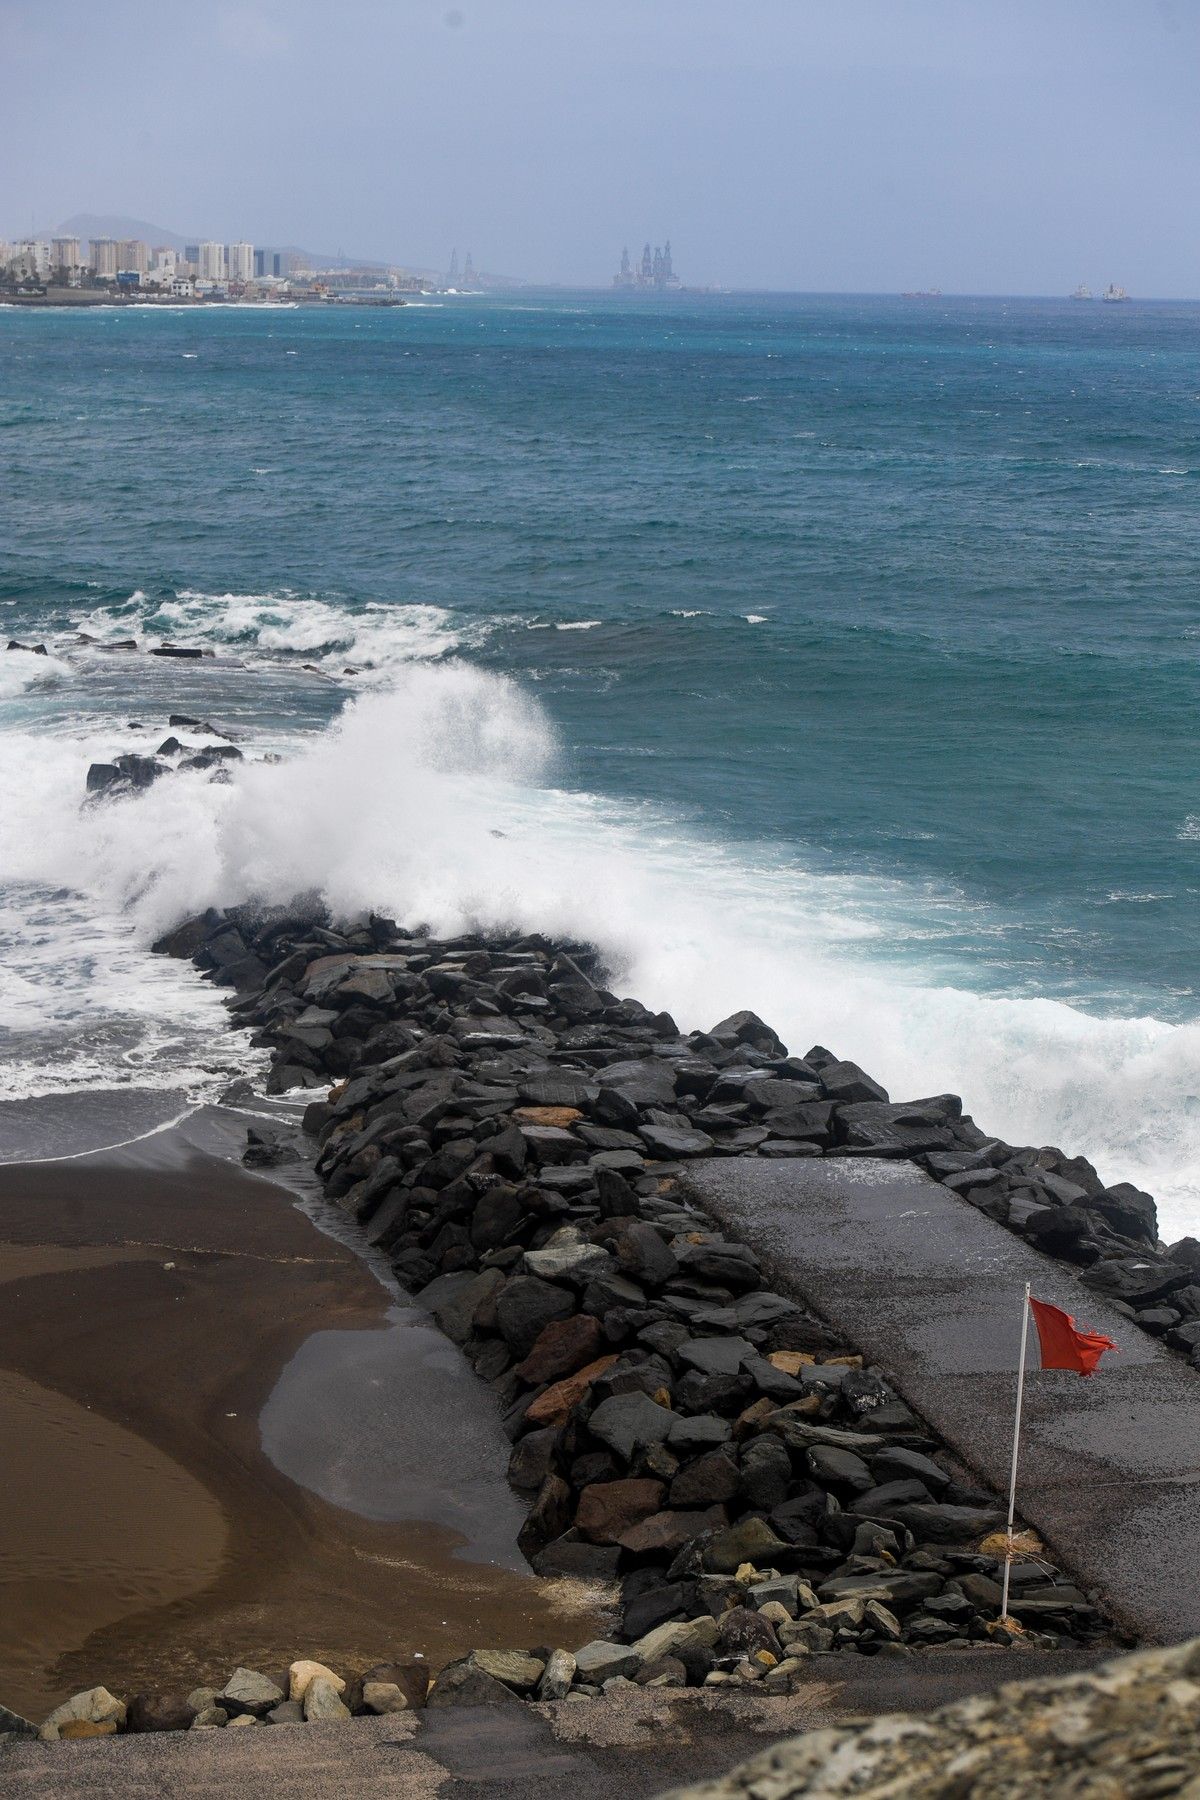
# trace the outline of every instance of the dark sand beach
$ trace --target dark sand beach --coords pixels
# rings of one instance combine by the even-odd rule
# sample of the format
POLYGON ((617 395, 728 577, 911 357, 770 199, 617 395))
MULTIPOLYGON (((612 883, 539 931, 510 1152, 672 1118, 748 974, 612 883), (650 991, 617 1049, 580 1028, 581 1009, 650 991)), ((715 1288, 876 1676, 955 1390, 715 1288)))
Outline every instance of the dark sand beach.
POLYGON ((514 1548, 521 1515, 504 1478, 508 1451, 491 1398, 423 1314, 398 1304, 347 1246, 319 1230, 286 1190, 215 1155, 222 1128, 204 1115, 120 1149, 0 1170, 0 1439, 6 1447, 0 1493, 0 1697, 37 1718, 68 1694, 100 1678, 125 1692, 223 1679, 236 1662, 277 1669, 303 1653, 349 1668, 420 1651, 436 1666, 474 1645, 584 1640, 594 1627, 588 1594, 533 1579, 514 1548))

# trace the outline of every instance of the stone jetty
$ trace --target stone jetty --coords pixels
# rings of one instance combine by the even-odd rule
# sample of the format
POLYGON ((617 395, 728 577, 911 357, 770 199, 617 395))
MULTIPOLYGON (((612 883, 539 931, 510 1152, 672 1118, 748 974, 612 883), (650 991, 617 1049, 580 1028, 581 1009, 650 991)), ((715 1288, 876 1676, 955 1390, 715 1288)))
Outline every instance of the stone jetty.
MULTIPOLYGON (((1099 1600, 1054 1568, 1032 1532, 1021 1537, 1008 1619, 999 1619, 1003 1506, 798 1295, 773 1292, 754 1247, 725 1233, 679 1181, 694 1158, 909 1157, 996 1213, 998 1193, 1039 1193, 1047 1210, 1079 1202, 1054 1188, 1085 1172, 1056 1151, 1018 1152, 985 1137, 950 1095, 896 1105, 864 1071, 820 1047, 792 1056, 764 1020, 744 1011, 698 1033, 611 991, 595 949, 532 935, 433 937, 377 917, 339 930, 321 913, 235 909, 190 920, 158 943, 235 990, 230 1016, 271 1050, 269 1092, 311 1095, 301 1138, 264 1124, 251 1127, 245 1160, 256 1167, 311 1154, 329 1199, 354 1221, 494 1391, 513 1447, 509 1480, 530 1505, 520 1543, 535 1572, 607 1584, 616 1604, 610 1635, 590 1644, 474 1653, 439 1673, 430 1704, 595 1695, 628 1685, 747 1686, 787 1694, 813 1657, 838 1652, 900 1658, 945 1645, 1069 1645, 1105 1631, 1099 1600)), ((1113 1227, 1093 1208, 1097 1242, 1113 1227)))

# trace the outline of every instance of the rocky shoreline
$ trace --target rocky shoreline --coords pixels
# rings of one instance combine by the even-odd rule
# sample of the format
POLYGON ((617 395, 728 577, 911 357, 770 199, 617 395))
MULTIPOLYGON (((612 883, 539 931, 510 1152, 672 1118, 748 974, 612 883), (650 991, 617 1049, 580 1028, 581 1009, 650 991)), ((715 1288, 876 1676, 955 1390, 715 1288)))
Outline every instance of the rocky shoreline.
POLYGON ((1033 1649, 1093 1641, 1107 1632, 1100 1601, 1054 1568, 1033 1532, 1021 1533, 1007 1621, 999 1618, 1004 1510, 855 1350, 795 1298, 770 1291, 754 1249, 727 1236, 688 1194, 686 1168, 694 1156, 884 1156, 911 1159, 972 1204, 1070 1261, 1142 1325, 1184 1348, 1191 1239, 1167 1253, 1154 1242, 1154 1203, 1130 1188, 1105 1188, 1088 1163, 1055 1150, 1019 1150, 987 1137, 948 1095, 896 1105, 865 1072, 818 1046, 798 1058, 749 1011, 693 1034, 609 990, 595 949, 521 934, 435 938, 379 918, 339 931, 315 908, 268 912, 240 907, 190 920, 155 945, 235 990, 230 1016, 271 1052, 268 1092, 312 1091, 303 1133, 252 1127, 244 1161, 263 1168, 313 1154, 327 1197, 348 1215, 494 1391, 513 1447, 508 1477, 530 1506, 519 1544, 536 1573, 604 1584, 617 1603, 610 1635, 585 1645, 472 1652, 433 1676, 424 1663, 384 1663, 351 1682, 321 1668, 308 1706, 291 1678, 241 1670, 220 1688, 118 1701, 101 1688, 76 1697, 42 1728, 45 1736, 330 1718, 432 1705, 594 1698, 628 1687, 710 1687, 787 1695, 831 1652, 899 1658, 969 1644, 1033 1649))
MULTIPOLYGON (((430 1704, 596 1696, 627 1685, 737 1687, 788 1694, 815 1657, 837 1651, 898 1657, 961 1644, 1052 1646, 1094 1638, 1106 1629, 1097 1602, 1054 1569, 1032 1533, 1022 1537, 1008 1622, 998 1620, 1003 1512, 863 1359, 795 1299, 770 1292, 753 1249, 731 1239, 687 1196, 685 1167, 692 1156, 880 1154, 959 1159, 951 1175, 984 1166, 977 1131, 951 1096, 895 1108, 864 1072, 820 1049, 794 1058, 757 1016, 743 1012, 704 1033, 680 1034, 671 1018, 609 993, 594 950, 528 936, 433 939, 379 919, 339 932, 321 915, 235 910, 190 921, 156 945, 237 990, 230 1014, 271 1050, 270 1092, 315 1091, 303 1119, 326 1195, 354 1220, 494 1390, 513 1446, 509 1480, 530 1506, 520 1545, 537 1573, 604 1583, 620 1598, 610 1636, 583 1646, 473 1652, 437 1675, 430 1704)), ((252 1127, 244 1160, 265 1167, 303 1154, 286 1132, 252 1127)))

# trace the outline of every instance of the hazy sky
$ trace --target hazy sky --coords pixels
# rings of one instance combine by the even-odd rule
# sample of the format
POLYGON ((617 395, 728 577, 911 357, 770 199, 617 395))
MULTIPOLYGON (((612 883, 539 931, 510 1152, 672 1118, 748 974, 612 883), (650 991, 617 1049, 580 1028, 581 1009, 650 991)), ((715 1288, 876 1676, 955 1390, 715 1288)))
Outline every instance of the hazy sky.
POLYGON ((485 267, 535 279, 605 283, 623 247, 669 236, 684 280, 732 285, 857 291, 938 285, 948 292, 1055 293, 1116 279, 1138 295, 1200 295, 1200 0, 333 0, 0 0, 4 151, 0 159, 0 234, 46 227, 78 211, 131 214, 186 233, 284 243, 443 268, 454 243, 485 267))

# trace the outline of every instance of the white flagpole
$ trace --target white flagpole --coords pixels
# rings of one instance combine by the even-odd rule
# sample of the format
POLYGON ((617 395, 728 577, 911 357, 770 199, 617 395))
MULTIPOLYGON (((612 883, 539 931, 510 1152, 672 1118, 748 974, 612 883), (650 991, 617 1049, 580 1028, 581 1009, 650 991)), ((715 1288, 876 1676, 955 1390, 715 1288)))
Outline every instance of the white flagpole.
POLYGON ((1013 1557, 1013 1545, 1016 1487, 1025 1372, 1025 1368, 1031 1289, 1027 1281, 1024 1291, 1017 1383, 1016 1402, 1009 1487, 1006 1535, 1006 1546, 1000 1618, 1007 1619, 1011 1564, 1013 1557))

